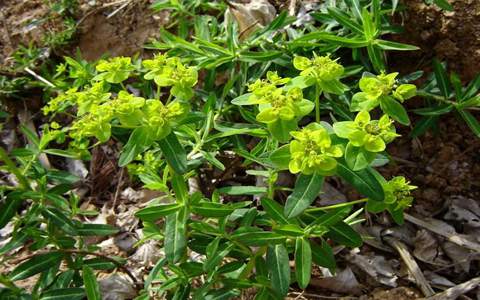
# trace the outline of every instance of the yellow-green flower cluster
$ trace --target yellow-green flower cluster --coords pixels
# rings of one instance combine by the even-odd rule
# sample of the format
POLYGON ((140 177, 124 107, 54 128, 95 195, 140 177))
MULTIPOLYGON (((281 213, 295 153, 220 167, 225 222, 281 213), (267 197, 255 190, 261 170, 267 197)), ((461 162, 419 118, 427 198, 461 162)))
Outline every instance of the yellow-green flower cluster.
POLYGON ((412 84, 402 84, 395 88, 396 77, 399 75, 396 71, 395 73, 385 74, 383 73, 377 76, 372 75, 370 76, 365 76, 360 79, 359 85, 361 92, 356 93, 352 98, 351 109, 353 111, 358 111, 365 110, 369 111, 380 105, 382 100, 389 97, 393 92, 393 97, 402 102, 416 95, 416 86, 412 84))
POLYGON ((135 68, 132 64, 130 57, 115 57, 108 60, 101 60, 95 68, 101 73, 94 77, 94 80, 103 80, 109 83, 120 83, 128 79, 131 73, 135 68))
POLYGON ((259 114, 255 117, 259 122, 266 123, 272 123, 278 120, 289 121, 306 115, 312 111, 314 107, 314 103, 303 98, 303 93, 301 89, 297 87, 294 87, 288 90, 278 86, 286 83, 291 79, 287 78, 281 78, 274 72, 267 72, 267 80, 258 80, 252 84, 249 85, 249 91, 252 93, 248 100, 250 104, 259 104, 259 114))
POLYGON ((144 60, 142 64, 148 72, 145 74, 144 78, 148 80, 153 80, 158 86, 163 87, 172 86, 170 93, 179 98, 187 100, 193 96, 193 87, 195 86, 198 80, 198 73, 196 69, 197 68, 185 66, 178 57, 168 57, 165 55, 158 55, 150 60, 144 60))
POLYGON ((385 150, 386 144, 394 140, 397 136, 393 122, 387 115, 382 116, 379 120, 371 120, 370 115, 367 111, 363 111, 358 113, 354 121, 349 121, 337 122, 333 124, 333 128, 337 136, 348 139, 350 144, 356 147, 362 147, 369 152, 380 152, 385 150))
POLYGON ((332 145, 332 141, 326 129, 317 123, 311 123, 300 131, 291 132, 291 134, 294 138, 289 145, 291 156, 289 167, 290 172, 295 174, 300 172, 307 175, 313 174, 315 172, 325 175, 330 175, 335 171, 337 164, 336 158, 342 157, 343 151, 341 147, 336 145, 332 145))
POLYGON ((413 201, 413 197, 411 195, 411 191, 417 188, 417 187, 409 184, 410 182, 406 180, 406 178, 402 176, 397 176, 392 179, 383 185, 385 196, 385 203, 390 205, 394 205, 394 210, 404 209, 410 206, 413 201))
POLYGON ((340 78, 344 74, 344 69, 342 65, 333 60, 328 56, 318 56, 314 53, 314 57, 310 59, 300 56, 296 56, 293 61, 293 64, 296 69, 301 71, 300 75, 305 76, 313 77, 318 82, 322 82, 336 80, 340 78))

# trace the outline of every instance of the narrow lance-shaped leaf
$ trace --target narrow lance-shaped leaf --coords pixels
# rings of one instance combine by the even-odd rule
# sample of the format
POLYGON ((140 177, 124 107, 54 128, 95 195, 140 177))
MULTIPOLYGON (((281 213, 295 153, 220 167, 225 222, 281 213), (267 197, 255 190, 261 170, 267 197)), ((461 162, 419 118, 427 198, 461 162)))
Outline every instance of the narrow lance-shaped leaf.
POLYGON ((0 205, 0 228, 3 228, 13 217, 19 208, 23 200, 17 197, 12 197, 9 195, 13 193, 10 193, 6 198, 4 204, 0 205))
POLYGON ((311 250, 310 243, 306 237, 296 238, 295 249, 295 272, 297 281, 300 288, 305 289, 308 285, 310 281, 311 276, 312 256, 311 250))
POLYGON ((173 203, 171 204, 166 204, 158 205, 147 207, 136 212, 135 216, 145 221, 152 221, 152 222, 156 221, 161 218, 174 213, 179 210, 182 206, 181 204, 173 203))
POLYGON ((174 214, 169 215, 166 217, 165 234, 165 243, 164 241, 165 252, 167 259, 170 263, 176 263, 182 258, 185 253, 186 249, 186 218, 187 210, 184 206, 183 208, 174 214))
POLYGON ((331 239, 340 244, 350 247, 358 247, 362 245, 362 240, 360 235, 353 229, 349 225, 344 222, 340 222, 328 228, 331 230, 327 233, 327 237, 331 238, 331 239))
POLYGON ((448 99, 451 91, 450 86, 449 79, 445 69, 443 65, 436 59, 434 59, 433 64, 434 72, 436 81, 439 88, 443 96, 447 99, 448 99))
POLYGON ((42 254, 33 256, 32 258, 16 267, 9 275, 9 276, 12 281, 21 280, 27 278, 44 271, 48 269, 53 265, 61 260, 63 256, 60 252, 53 252, 52 253, 42 254))
POLYGON ((281 296, 285 296, 288 292, 289 287, 290 283, 290 272, 289 259, 287 250, 283 244, 269 246, 267 252, 267 265, 269 269, 271 278, 271 285, 272 289, 279 293, 281 296))
POLYGON ((101 300, 102 298, 101 299, 100 289, 95 275, 92 269, 88 266, 84 265, 83 268, 83 279, 88 300, 101 300))
POLYGON ((172 131, 169 135, 159 142, 159 146, 163 153, 168 163, 173 169, 176 173, 180 174, 184 174, 187 170, 187 158, 185 150, 177 139, 176 135, 172 131))
POLYGON ((373 200, 378 201, 384 201, 384 196, 383 187, 373 174, 373 170, 369 167, 365 169, 358 171, 353 171, 349 168, 343 162, 339 162, 337 166, 337 174, 357 189, 359 192, 373 200))
POLYGON ((312 253, 312 258, 315 263, 316 264, 323 267, 328 268, 331 272, 335 272, 336 267, 336 263, 332 248, 330 246, 328 243, 322 240, 321 244, 319 245, 315 243, 311 243, 312 253))
POLYGON ((288 197, 284 209, 284 213, 287 218, 292 218, 297 216, 301 214, 313 202, 320 192, 322 188, 324 178, 315 172, 314 174, 310 175, 305 175, 301 174, 297 179, 293 193, 288 197))
POLYGON ((80 300, 84 299, 85 295, 85 292, 83 288, 62 288, 58 289, 52 289, 47 291, 43 293, 42 294, 39 299, 42 300, 80 300))

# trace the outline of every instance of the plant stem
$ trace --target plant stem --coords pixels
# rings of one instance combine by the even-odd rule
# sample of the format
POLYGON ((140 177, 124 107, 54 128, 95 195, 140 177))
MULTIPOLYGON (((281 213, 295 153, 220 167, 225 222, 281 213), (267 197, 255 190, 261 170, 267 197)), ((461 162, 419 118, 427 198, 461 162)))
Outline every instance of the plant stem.
POLYGON ((328 206, 311 208, 312 209, 307 209, 306 212, 312 212, 328 210, 344 207, 349 206, 360 203, 364 203, 368 201, 368 198, 364 198, 362 199, 356 200, 348 202, 341 203, 328 206))
POLYGON ((15 164, 9 157, 7 153, 3 148, 4 147, 0 147, 0 160, 4 161, 4 162, 7 167, 16 177, 19 182, 20 185, 25 189, 29 189, 30 187, 28 181, 25 176, 23 176, 15 164))
POLYGON ((322 92, 320 86, 317 84, 316 83, 315 90, 315 111, 316 121, 317 123, 320 122, 320 96, 322 92))

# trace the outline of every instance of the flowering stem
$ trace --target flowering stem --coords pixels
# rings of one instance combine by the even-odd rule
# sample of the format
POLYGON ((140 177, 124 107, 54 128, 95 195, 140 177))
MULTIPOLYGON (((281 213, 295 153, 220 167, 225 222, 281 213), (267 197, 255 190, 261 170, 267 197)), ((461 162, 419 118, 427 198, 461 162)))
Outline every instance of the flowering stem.
POLYGON ((316 118, 316 122, 320 122, 320 103, 319 99, 322 91, 321 90, 320 86, 317 84, 315 87, 315 108, 316 118))
POLYGON ((344 207, 349 206, 360 203, 364 203, 368 201, 368 198, 364 198, 362 199, 356 200, 348 202, 341 203, 328 206, 311 208, 312 209, 307 209, 306 212, 312 212, 328 210, 344 207))

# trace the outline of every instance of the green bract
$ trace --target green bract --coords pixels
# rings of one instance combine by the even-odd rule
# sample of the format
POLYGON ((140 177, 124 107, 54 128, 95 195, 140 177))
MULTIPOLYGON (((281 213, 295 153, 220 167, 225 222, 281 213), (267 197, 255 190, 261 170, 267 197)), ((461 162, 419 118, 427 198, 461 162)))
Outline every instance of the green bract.
POLYGON ((417 187, 409 184, 405 177, 401 176, 397 176, 392 179, 386 183, 384 185, 385 199, 385 203, 390 204, 395 204, 395 209, 404 209, 410 206, 414 198, 411 195, 411 191, 417 188, 417 187))
POLYGON ((370 115, 367 111, 362 111, 356 115, 355 121, 347 121, 337 122, 333 124, 334 131, 339 137, 348 139, 351 146, 364 148, 367 152, 380 152, 385 150, 386 144, 394 140, 399 135, 395 133, 395 128, 392 124, 392 122, 387 115, 382 116, 379 120, 371 120, 370 115))
POLYGON ((402 176, 398 176, 393 178, 389 181, 383 183, 385 198, 383 202, 369 200, 367 205, 367 209, 373 213, 377 213, 386 210, 391 214, 396 223, 400 224, 404 223, 403 212, 406 208, 410 207, 413 201, 413 197, 410 192, 418 187, 410 185, 406 178, 402 176))
POLYGON ((179 58, 175 57, 168 57, 165 55, 156 55, 152 60, 144 60, 142 64, 148 72, 144 76, 145 79, 154 81, 158 86, 163 87, 172 86, 170 93, 174 96, 187 100, 193 97, 193 92, 192 88, 197 83, 198 77, 198 71, 193 67, 188 67, 183 64, 179 58))
POLYGON ((317 56, 315 53, 312 59, 301 56, 295 56, 293 60, 293 64, 296 69, 301 71, 300 75, 308 78, 312 78, 321 90, 330 93, 341 94, 347 89, 339 80, 344 73, 344 69, 342 65, 333 60, 328 56, 317 56))
POLYGON ((416 95, 416 86, 412 84, 402 84, 398 86, 395 86, 396 78, 399 74, 395 72, 396 73, 385 74, 383 73, 377 76, 367 73, 360 79, 359 86, 362 92, 354 94, 350 107, 351 111, 369 111, 379 106, 380 106, 382 110, 392 118, 405 125, 409 125, 409 118, 404 108, 398 101, 402 103, 406 100, 416 95))
POLYGON ((96 67, 97 71, 102 72, 95 76, 93 80, 104 80, 110 83, 121 83, 129 77, 131 72, 135 70, 135 67, 132 65, 130 57, 115 57, 108 60, 101 60, 96 67))
POLYGON ((252 105, 259 104, 259 112, 256 117, 257 121, 267 124, 268 129, 277 140, 284 142, 290 139, 289 132, 296 129, 299 119, 308 114, 313 110, 314 106, 313 102, 304 99, 302 90, 298 87, 293 87, 287 90, 283 85, 291 80, 288 78, 281 78, 274 72, 268 72, 266 81, 259 79, 249 86, 249 91, 253 93, 248 96, 247 104, 252 105))
POLYGON ((330 175, 334 173, 338 162, 335 160, 343 155, 343 151, 341 147, 333 144, 327 130, 317 123, 311 123, 300 131, 294 131, 290 133, 294 138, 289 145, 291 157, 289 168, 290 172, 295 174, 300 172, 306 175, 312 174, 315 172, 324 175, 330 175))

